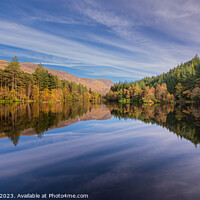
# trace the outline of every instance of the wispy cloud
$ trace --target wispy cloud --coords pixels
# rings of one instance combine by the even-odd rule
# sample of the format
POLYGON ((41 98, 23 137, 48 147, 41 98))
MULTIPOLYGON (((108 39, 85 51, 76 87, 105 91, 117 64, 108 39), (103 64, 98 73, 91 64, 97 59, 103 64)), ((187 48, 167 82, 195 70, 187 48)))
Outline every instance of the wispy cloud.
MULTIPOLYGON (((80 69, 84 70, 86 75, 118 77, 126 77, 130 80, 137 79, 147 76, 158 74, 180 63, 189 59, 199 52, 200 39, 199 38, 200 28, 198 25, 200 18, 197 8, 200 2, 194 0, 189 2, 183 1, 181 4, 177 1, 170 1, 164 2, 148 0, 138 1, 134 1, 126 0, 122 2, 118 0, 106 2, 104 1, 92 1, 88 0, 78 1, 73 0, 68 5, 65 1, 61 1, 63 6, 59 5, 55 9, 55 13, 51 11, 46 10, 41 6, 38 10, 37 6, 31 6, 33 11, 30 15, 25 9, 18 23, 14 22, 10 19, 5 21, 5 16, 0 22, 0 44, 8 46, 7 51, 11 53, 13 51, 11 47, 17 47, 24 57, 29 57, 38 58, 39 62, 47 63, 49 65, 70 67, 74 69, 80 69), (26 23, 23 24, 24 20, 21 18, 27 18, 26 23), (28 20, 32 23, 30 25, 26 24, 28 20)), ((0 50, 1 55, 4 55, 6 51, 0 50)))
POLYGON ((82 65, 86 65, 101 66, 110 67, 114 69, 121 69, 124 65, 124 71, 128 74, 123 76, 126 76, 130 73, 140 74, 144 75, 145 73, 137 70, 137 68, 134 69, 133 65, 135 64, 131 59, 126 57, 123 53, 119 53, 106 50, 106 52, 99 48, 94 46, 88 45, 83 44, 72 40, 70 40, 45 33, 17 24, 4 22, 0 22, 1 27, 4 27, 0 31, 0 37, 1 35, 0 42, 1 44, 13 46, 30 50, 61 58, 70 60, 72 63, 77 62, 82 63, 82 65))

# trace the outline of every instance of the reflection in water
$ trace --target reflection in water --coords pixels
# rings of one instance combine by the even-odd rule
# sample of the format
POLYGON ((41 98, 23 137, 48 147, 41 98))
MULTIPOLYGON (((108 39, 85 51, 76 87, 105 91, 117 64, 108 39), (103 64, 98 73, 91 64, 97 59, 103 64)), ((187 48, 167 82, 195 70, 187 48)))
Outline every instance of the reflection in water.
POLYGON ((0 107, 1 122, 0 125, 0 138, 8 137, 12 140, 14 145, 17 145, 20 135, 27 136, 38 134, 41 138, 44 132, 51 129, 64 127, 70 125, 79 121, 94 120, 105 120, 111 118, 111 115, 108 109, 105 105, 100 105, 94 104, 94 105, 86 103, 66 103, 50 104, 42 103, 44 104, 35 103, 30 104, 11 104, 5 105, 1 104, 0 107))
POLYGON ((6 139, 0 140, 0 184, 1 192, 10 194, 39 193, 62 193, 89 194, 89 199, 96 200, 108 200, 112 199, 119 200, 139 199, 146 200, 152 199, 177 200, 198 199, 200 194, 199 188, 200 184, 200 148, 195 148, 189 140, 195 144, 199 143, 199 126, 200 114, 198 108, 190 107, 174 107, 169 105, 149 106, 139 106, 127 104, 96 105, 86 104, 75 104, 34 104, 0 105, 1 123, 1 137, 6 139), (29 135, 29 137, 21 137, 17 147, 13 146, 6 137, 11 138, 16 145, 20 135, 29 135), (39 141, 34 135, 40 135, 47 130, 44 137, 39 141), (187 139, 181 140, 167 130, 172 131, 178 135, 187 139), (75 123, 79 121, 86 121, 83 123, 75 123), (74 123, 76 125, 67 126, 74 123))
POLYGON ((0 138, 8 137, 12 140, 14 145, 17 145, 20 135, 29 136, 37 134, 39 138, 42 137, 44 132, 51 129, 68 126, 79 121, 96 120, 105 120, 110 119, 112 115, 119 119, 138 119, 145 123, 157 124, 158 125, 166 128, 172 132, 191 141, 196 145, 200 142, 200 109, 192 106, 190 107, 174 107, 174 105, 142 105, 120 104, 101 105, 84 103, 67 103, 47 104, 32 103, 28 104, 7 104, 9 105, 0 104, 0 111, 1 118, 0 127, 0 138))
POLYGON ((192 106, 190 107, 174 107, 174 105, 159 105, 155 106, 143 105, 138 106, 127 104, 112 104, 114 105, 109 105, 109 108, 111 112, 111 114, 120 119, 122 118, 126 119, 130 118, 134 119, 138 119, 144 122, 145 123, 150 123, 159 125, 166 128, 170 131, 176 134, 182 138, 183 137, 186 139, 190 140, 192 142, 196 145, 200 143, 200 110, 197 106, 196 108, 192 106))

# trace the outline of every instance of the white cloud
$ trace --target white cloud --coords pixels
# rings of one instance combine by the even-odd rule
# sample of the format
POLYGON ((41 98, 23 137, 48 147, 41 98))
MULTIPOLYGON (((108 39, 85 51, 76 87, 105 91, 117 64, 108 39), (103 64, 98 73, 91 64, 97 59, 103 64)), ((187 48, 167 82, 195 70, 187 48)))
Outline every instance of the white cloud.
MULTIPOLYGON (((198 24, 200 17, 194 2, 190 3, 185 2, 181 5, 176 2, 169 1, 162 3, 159 1, 147 1, 139 2, 126 0, 125 3, 118 1, 114 4, 110 1, 102 7, 103 2, 91 1, 72 2, 73 10, 80 13, 74 17, 62 16, 57 14, 51 15, 47 13, 43 13, 36 16, 31 16, 30 19, 35 20, 42 20, 45 22, 51 22, 67 24, 80 24, 85 25, 84 35, 78 34, 77 32, 73 33, 73 37, 68 37, 69 30, 65 30, 67 35, 59 36, 55 33, 51 34, 46 32, 41 27, 41 31, 27 26, 6 21, 0 21, 0 43, 6 45, 29 50, 37 53, 37 56, 33 56, 30 52, 23 52, 25 57, 37 57, 41 62, 54 65, 58 65, 76 68, 84 66, 88 66, 85 70, 88 74, 101 76, 105 75, 117 77, 127 77, 136 79, 165 72, 180 63, 189 60, 197 53, 199 53, 199 46, 200 40, 199 38, 200 28, 198 24), (157 39, 155 35, 150 35, 137 27, 144 28, 156 28, 160 33, 161 38, 157 39), (97 28, 93 33, 86 27, 90 25, 94 26, 93 29, 97 28), (103 24, 102 33, 98 33, 98 28, 103 24), (126 11, 126 14, 119 13, 120 9, 126 11), (164 34, 171 39, 165 38, 164 34), (176 38, 180 39, 177 43, 176 38), (49 60, 50 56, 53 59, 49 60)), ((3 49, 0 53, 3 54, 3 49)))
MULTIPOLYGON (((133 66, 138 63, 134 63, 131 59, 124 55, 120 53, 108 51, 107 50, 103 51, 95 46, 85 45, 75 41, 60 37, 48 34, 25 26, 12 23, 4 22, 0 21, 0 26, 2 27, 0 31, 0 43, 2 44, 16 47, 26 49, 53 56, 58 57, 65 59, 70 59, 72 64, 77 62, 82 63, 86 66, 88 65, 109 67, 115 69, 121 69, 124 65, 124 71, 128 74, 132 73, 145 75, 145 73, 139 71, 133 66)), ((63 65, 66 63, 60 63, 63 65)))

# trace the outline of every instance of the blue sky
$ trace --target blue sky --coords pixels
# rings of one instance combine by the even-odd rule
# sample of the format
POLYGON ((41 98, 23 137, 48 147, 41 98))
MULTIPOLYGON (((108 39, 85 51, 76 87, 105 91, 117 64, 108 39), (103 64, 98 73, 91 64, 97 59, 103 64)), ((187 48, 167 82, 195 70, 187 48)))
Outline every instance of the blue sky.
POLYGON ((62 70, 80 77, 97 78, 107 78, 115 82, 121 80, 133 81, 148 76, 156 75, 165 72, 179 64, 190 59, 200 52, 200 0, 100 0, 102 1, 94 0, 0 0, 0 59, 10 60, 16 55, 20 62, 28 62, 41 63, 45 66, 53 69, 62 70))

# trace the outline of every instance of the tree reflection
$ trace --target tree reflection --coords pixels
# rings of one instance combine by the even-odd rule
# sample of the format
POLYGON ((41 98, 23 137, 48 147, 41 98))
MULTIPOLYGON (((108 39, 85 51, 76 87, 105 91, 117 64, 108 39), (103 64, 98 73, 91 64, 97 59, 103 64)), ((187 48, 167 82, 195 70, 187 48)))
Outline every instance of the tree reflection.
POLYGON ((144 105, 118 104, 110 104, 108 106, 112 115, 119 119, 128 119, 128 118, 141 120, 145 123, 157 124, 158 125, 166 128, 170 131, 174 133, 179 137, 184 138, 189 140, 196 145, 200 143, 200 110, 198 106, 183 106, 185 107, 171 105, 167 104, 163 105, 144 105))
POLYGON ((156 124, 165 128, 174 133, 179 137, 188 139, 196 145, 200 143, 200 111, 199 107, 191 106, 177 106, 166 104, 168 105, 147 105, 143 104, 141 105, 123 104, 115 103, 106 105, 102 105, 86 103, 75 103, 59 103, 55 104, 41 103, 17 104, 0 104, 0 138, 4 138, 6 137, 10 138, 14 145, 17 145, 20 135, 27 136, 37 135, 41 138, 44 132, 51 129, 64 127, 80 121, 95 120, 105 120, 110 119, 112 115, 119 119, 137 119, 147 123, 156 124))
POLYGON ((60 104, 62 103, 54 104, 44 104, 35 103, 31 104, 7 104, 9 105, 1 104, 0 107, 0 120, 1 118, 0 127, 0 138, 9 137, 15 146, 17 145, 20 135, 31 135, 38 134, 39 137, 42 137, 43 132, 44 132, 51 128, 57 127, 60 121, 66 121, 64 120, 74 119, 78 116, 82 116, 83 114, 87 113, 88 109, 93 105, 82 103, 75 103, 77 104, 71 103, 60 104))

